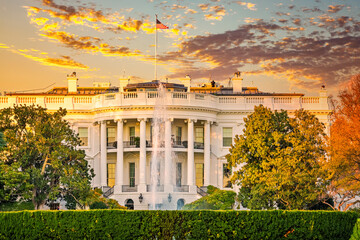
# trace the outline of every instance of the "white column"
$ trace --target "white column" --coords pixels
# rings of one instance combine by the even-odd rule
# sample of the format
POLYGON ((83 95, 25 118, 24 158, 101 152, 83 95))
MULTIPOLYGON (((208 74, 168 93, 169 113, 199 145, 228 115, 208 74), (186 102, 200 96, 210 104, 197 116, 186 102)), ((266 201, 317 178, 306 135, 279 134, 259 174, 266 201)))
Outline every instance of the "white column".
POLYGON ((206 121, 204 125, 204 186, 206 186, 210 185, 210 138, 210 122, 208 121, 206 121))
POLYGON ((115 187, 114 192, 120 192, 122 191, 123 179, 123 164, 124 166, 123 157, 123 121, 122 119, 118 119, 117 122, 117 158, 115 182, 115 187))
POLYGON ((138 191, 142 192, 146 191, 146 119, 139 119, 140 123, 140 150, 139 169, 139 182, 138 191))
POLYGON ((101 124, 100 139, 101 137, 100 150, 101 154, 100 155, 101 159, 100 160, 101 163, 100 164, 101 186, 107 186, 107 138, 106 125, 106 121, 102 121, 101 124))
POLYGON ((194 186, 195 184, 195 174, 194 154, 194 121, 193 119, 189 119, 188 122, 188 161, 187 166, 188 170, 187 179, 188 177, 187 184, 190 186, 194 186))
POLYGON ((165 166, 164 177, 164 186, 167 191, 172 191, 170 190, 171 180, 171 176, 173 175, 171 171, 172 168, 171 167, 172 163, 170 162, 172 161, 171 154, 171 119, 166 119, 165 124, 165 166))

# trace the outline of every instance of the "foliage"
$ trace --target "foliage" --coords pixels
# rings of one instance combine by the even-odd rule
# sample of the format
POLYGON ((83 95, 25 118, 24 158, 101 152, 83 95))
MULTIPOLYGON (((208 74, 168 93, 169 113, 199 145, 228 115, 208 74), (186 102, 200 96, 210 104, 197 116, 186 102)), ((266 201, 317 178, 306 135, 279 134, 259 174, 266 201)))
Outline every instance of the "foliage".
POLYGON ((15 196, 18 198, 27 199, 31 198, 36 209, 38 209, 44 204, 63 197, 69 193, 81 205, 86 198, 90 190, 90 181, 94 175, 89 168, 86 160, 84 151, 76 149, 80 142, 79 138, 70 127, 68 122, 62 118, 66 115, 66 109, 60 109, 53 113, 48 113, 45 108, 38 106, 21 106, 14 105, 14 107, 0 110, 0 130, 4 133, 7 144, 0 153, 0 201, 7 200, 15 196))
POLYGON ((330 158, 324 167, 332 173, 331 178, 331 184, 329 187, 329 195, 334 198, 338 210, 342 209, 346 210, 353 205, 360 201, 355 199, 356 197, 360 195, 360 115, 360 74, 353 77, 344 90, 340 91, 338 97, 339 100, 334 102, 335 104, 334 113, 332 117, 333 123, 331 127, 330 142, 330 158))
POLYGON ((0 149, 4 146, 6 145, 6 141, 5 141, 3 132, 0 132, 0 149))
POLYGON ((91 210, 89 211, 39 211, 5 212, 0 213, 0 239, 11 239, 15 236, 19 239, 286 239, 349 239, 357 219, 357 214, 352 212, 324 211, 197 211, 135 211, 113 210, 91 210))
POLYGON ((90 208, 91 209, 122 209, 127 210, 127 208, 123 206, 120 205, 116 200, 103 197, 103 192, 101 191, 102 190, 97 188, 93 190, 91 190, 91 193, 87 200, 87 204, 90 208))
POLYGON ((90 209, 108 209, 108 207, 105 203, 100 201, 101 202, 95 202, 90 205, 90 209))
POLYGON ((230 153, 226 156, 230 167, 237 169, 232 176, 232 182, 240 184, 239 199, 243 206, 252 209, 271 209, 275 208, 294 209, 305 209, 325 191, 326 181, 326 172, 320 167, 325 158, 325 139, 324 126, 315 116, 304 110, 295 110, 294 117, 290 118, 286 111, 274 112, 261 105, 256 107, 254 112, 244 119, 245 123, 244 133, 240 136, 236 135, 234 145, 230 148, 230 153))
POLYGON ((355 223, 353 230, 353 233, 350 239, 351 240, 359 240, 360 238, 360 219, 357 219, 356 225, 355 223))
POLYGON ((30 210, 34 210, 34 206, 31 200, 27 202, 13 202, 1 203, 0 206, 0 211, 15 211, 30 210))
POLYGON ((215 187, 210 185, 209 187, 208 185, 208 195, 204 196, 201 198, 191 203, 187 204, 182 208, 185 210, 202 210, 206 209, 217 210, 231 210, 235 202, 235 199, 236 193, 232 191, 225 190, 221 190, 215 187))

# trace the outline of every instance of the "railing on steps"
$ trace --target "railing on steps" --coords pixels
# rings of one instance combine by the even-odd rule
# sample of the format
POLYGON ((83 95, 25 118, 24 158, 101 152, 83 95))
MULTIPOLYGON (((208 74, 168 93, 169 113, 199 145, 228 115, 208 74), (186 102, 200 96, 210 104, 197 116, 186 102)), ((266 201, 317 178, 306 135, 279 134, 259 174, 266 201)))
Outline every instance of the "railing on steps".
POLYGON ((199 195, 203 197, 208 195, 208 193, 201 188, 197 186, 197 192, 199 195))
POLYGON ((114 192, 114 187, 111 187, 111 188, 104 192, 103 195, 106 199, 107 198, 113 194, 114 192))

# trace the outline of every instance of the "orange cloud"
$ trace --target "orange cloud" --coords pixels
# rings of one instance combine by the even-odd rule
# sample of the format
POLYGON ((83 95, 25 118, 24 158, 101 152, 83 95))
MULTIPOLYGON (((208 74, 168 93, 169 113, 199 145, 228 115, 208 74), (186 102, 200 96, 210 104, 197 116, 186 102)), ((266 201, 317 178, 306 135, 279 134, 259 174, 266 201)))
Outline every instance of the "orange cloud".
POLYGON ((128 48, 123 46, 110 46, 109 44, 101 42, 101 39, 87 36, 83 37, 75 36, 77 35, 67 33, 63 31, 48 31, 40 35, 48 38, 56 40, 63 44, 67 47, 79 50, 84 50, 90 52, 97 53, 101 53, 105 56, 138 56, 141 54, 139 50, 132 51, 128 48))
POLYGON ((61 58, 56 58, 50 57, 49 58, 48 53, 39 51, 40 50, 32 49, 10 49, 11 52, 21 55, 29 59, 33 60, 42 64, 42 65, 49 66, 65 68, 78 69, 88 69, 89 67, 81 63, 75 61, 68 56, 61 56, 61 58))
POLYGON ((236 2, 240 5, 247 6, 245 7, 249 9, 250 10, 254 10, 252 11, 258 10, 254 7, 257 5, 249 2, 246 2, 238 1, 236 2))

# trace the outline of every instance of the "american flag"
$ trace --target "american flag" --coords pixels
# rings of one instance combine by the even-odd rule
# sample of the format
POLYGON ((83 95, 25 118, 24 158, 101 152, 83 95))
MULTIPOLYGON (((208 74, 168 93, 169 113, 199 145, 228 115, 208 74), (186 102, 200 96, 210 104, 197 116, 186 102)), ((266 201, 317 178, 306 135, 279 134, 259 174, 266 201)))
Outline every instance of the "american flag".
POLYGON ((156 21, 156 28, 159 29, 168 29, 168 27, 160 22, 157 18, 156 21))

